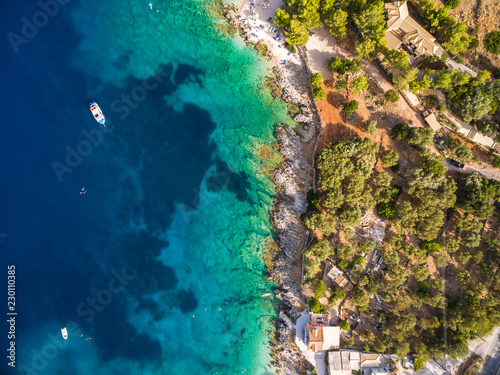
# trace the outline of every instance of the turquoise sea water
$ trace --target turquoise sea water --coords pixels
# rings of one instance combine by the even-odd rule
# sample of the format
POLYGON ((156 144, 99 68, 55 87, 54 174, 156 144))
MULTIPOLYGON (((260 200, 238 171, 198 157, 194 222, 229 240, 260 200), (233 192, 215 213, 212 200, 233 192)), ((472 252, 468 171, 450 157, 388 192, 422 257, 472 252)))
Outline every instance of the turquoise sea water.
MULTIPOLYGON (((150 10, 149 1, 121 0, 75 2, 67 4, 15 54, 6 40, 2 45, 8 60, 0 82, 13 88, 2 93, 2 101, 7 104, 4 120, 14 126, 2 129, 2 174, 7 182, 1 188, 4 215, 0 223, 8 238, 3 242, 2 265, 16 264, 18 281, 18 311, 17 368, 12 373, 46 374, 271 374, 269 338, 277 308, 272 298, 260 298, 274 286, 265 279, 264 248, 273 235, 269 217, 275 188, 264 169, 258 151, 274 143, 273 130, 277 123, 290 122, 285 105, 258 88, 270 66, 238 38, 219 30, 224 21, 211 12, 215 4, 208 0, 156 1, 150 10), (95 99, 104 111, 111 131, 104 131, 91 117, 87 104, 95 99), (60 328, 66 325, 70 328, 67 342, 61 341, 60 328), (92 137, 90 151, 81 143, 92 137), (74 149, 81 158, 68 159, 74 149)), ((21 16, 32 17, 38 6, 8 5, 2 12, 3 34, 21 29, 21 16)))

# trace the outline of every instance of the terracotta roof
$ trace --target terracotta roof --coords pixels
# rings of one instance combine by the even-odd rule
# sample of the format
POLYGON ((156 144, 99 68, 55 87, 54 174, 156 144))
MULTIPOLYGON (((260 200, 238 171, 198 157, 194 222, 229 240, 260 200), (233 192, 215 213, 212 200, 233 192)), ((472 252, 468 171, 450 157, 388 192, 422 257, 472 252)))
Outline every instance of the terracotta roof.
POLYGON ((336 326, 332 327, 320 324, 312 324, 312 323, 308 325, 309 342, 308 340, 308 349, 314 351, 314 352, 318 351, 334 349, 338 348, 340 344, 340 327, 336 326))

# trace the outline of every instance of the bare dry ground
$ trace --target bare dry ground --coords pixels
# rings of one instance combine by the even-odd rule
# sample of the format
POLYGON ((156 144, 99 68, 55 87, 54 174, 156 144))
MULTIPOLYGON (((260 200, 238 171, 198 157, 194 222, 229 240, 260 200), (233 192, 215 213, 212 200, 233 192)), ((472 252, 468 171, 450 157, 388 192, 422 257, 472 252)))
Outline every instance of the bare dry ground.
POLYGON ((471 63, 482 69, 486 69, 493 71, 500 68, 500 55, 495 55, 488 52, 483 46, 483 42, 488 33, 500 30, 500 2, 497 0, 461 0, 459 7, 450 11, 450 15, 454 16, 459 22, 466 22, 469 28, 477 30, 477 37, 480 41, 480 45, 475 51, 467 52, 466 56, 471 63))

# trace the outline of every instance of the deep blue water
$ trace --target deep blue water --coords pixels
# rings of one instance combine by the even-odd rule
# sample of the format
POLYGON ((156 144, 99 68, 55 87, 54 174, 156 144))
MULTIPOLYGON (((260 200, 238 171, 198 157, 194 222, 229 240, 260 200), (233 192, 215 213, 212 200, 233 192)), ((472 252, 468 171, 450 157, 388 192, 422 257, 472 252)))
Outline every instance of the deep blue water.
MULTIPOLYGON (((269 359, 268 333, 275 310, 272 300, 262 300, 259 295, 272 288, 263 276, 266 271, 261 257, 266 243, 272 237, 268 214, 274 191, 255 154, 261 146, 273 143, 273 126, 287 117, 283 106, 258 91, 257 84, 267 68, 241 41, 220 35, 201 1, 184 2, 164 1, 157 4, 161 18, 145 3, 136 1, 80 2, 68 0, 33 37, 13 48, 9 32, 22 36, 23 16, 30 20, 41 10, 38 4, 3 2, 0 12, 1 87, 2 121, 0 140, 0 267, 0 299, 7 320, 7 265, 16 266, 16 368, 10 368, 4 355, 0 359, 0 372, 19 374, 205 374, 265 373, 269 359), (93 120, 87 105, 96 99, 107 117, 108 131, 93 120), (68 341, 61 339, 60 328, 70 328, 68 341), (169 29, 169 37, 159 31, 169 29), (232 111, 243 114, 236 119, 232 111)), ((0 334, 3 353, 9 346, 6 321, 0 334)))

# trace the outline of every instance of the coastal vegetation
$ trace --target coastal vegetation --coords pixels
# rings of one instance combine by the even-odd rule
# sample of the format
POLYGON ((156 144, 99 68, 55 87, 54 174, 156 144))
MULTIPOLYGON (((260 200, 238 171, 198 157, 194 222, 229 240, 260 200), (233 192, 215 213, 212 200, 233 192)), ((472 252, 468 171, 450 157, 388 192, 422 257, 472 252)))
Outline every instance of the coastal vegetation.
POLYGON ((310 77, 309 82, 313 88, 313 96, 316 101, 325 99, 326 97, 326 93, 322 86, 323 82, 323 78, 321 73, 315 73, 310 77))
MULTIPOLYGON (((372 322, 372 327, 358 335, 360 341, 372 351, 383 353, 394 353, 401 357, 411 353, 417 356, 421 365, 428 359, 447 355, 455 359, 468 354, 467 340, 484 336, 500 323, 500 243, 495 230, 485 230, 493 222, 499 225, 499 215, 491 201, 500 199, 500 183, 480 176, 476 173, 465 174, 459 179, 448 175, 442 157, 431 152, 425 147, 432 142, 432 132, 423 128, 413 128, 404 122, 393 127, 391 135, 395 142, 405 142, 414 150, 417 160, 404 175, 388 168, 398 165, 400 155, 392 149, 383 150, 371 137, 338 140, 317 153, 317 191, 308 193, 308 210, 302 217, 303 225, 313 233, 312 245, 303 251, 305 289, 323 279, 323 270, 330 264, 335 264, 350 282, 344 288, 329 279, 326 289, 314 294, 314 311, 324 311, 337 307, 340 301, 351 305, 366 320, 372 322), (378 238, 365 235, 366 219, 372 212, 384 220, 385 234, 378 238), (382 259, 380 269, 374 267, 374 261, 382 259)), ((340 323, 343 329, 353 329, 346 319, 340 323)), ((364 125, 366 130, 377 126, 369 120, 364 125)))

